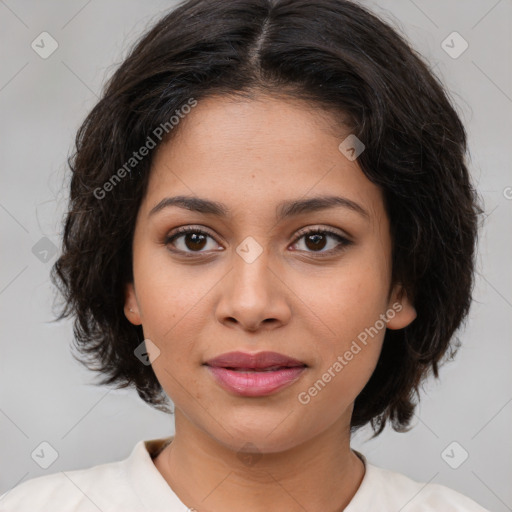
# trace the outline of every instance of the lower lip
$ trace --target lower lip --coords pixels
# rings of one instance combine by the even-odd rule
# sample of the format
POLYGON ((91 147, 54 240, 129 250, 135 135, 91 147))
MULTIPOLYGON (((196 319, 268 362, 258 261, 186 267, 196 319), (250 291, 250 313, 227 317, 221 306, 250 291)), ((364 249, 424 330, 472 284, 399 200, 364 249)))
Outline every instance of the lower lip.
POLYGON ((278 391, 289 385, 297 380, 307 367, 293 367, 272 371, 246 372, 240 371, 236 371, 220 367, 207 366, 207 367, 219 384, 226 390, 242 396, 256 397, 269 395, 278 391))

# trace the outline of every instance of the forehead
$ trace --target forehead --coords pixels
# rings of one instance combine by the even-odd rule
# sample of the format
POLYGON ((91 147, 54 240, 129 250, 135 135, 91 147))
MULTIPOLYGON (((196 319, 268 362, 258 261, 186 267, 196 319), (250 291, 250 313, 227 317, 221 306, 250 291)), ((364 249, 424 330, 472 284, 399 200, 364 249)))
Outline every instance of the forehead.
POLYGON ((382 207, 381 191, 368 180, 355 161, 350 161, 338 149, 339 145, 351 132, 338 123, 334 113, 328 113, 302 101, 260 97, 254 100, 220 97, 215 97, 199 101, 197 106, 182 120, 174 138, 160 147, 154 158, 143 208, 148 212, 160 201, 167 196, 185 195, 211 199, 226 204, 232 212, 249 211, 260 214, 287 199, 309 198, 321 195, 340 195, 362 206, 371 213, 382 207))

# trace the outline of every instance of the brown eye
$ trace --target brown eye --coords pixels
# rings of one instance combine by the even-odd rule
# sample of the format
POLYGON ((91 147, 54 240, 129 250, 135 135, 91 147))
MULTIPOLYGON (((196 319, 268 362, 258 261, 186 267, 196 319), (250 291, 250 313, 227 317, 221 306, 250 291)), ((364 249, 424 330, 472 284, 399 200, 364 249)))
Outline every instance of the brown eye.
POLYGON ((206 245, 206 235, 199 233, 189 233, 184 235, 184 242, 188 249, 193 250, 193 251, 200 250, 206 245))
MULTIPOLYGON (((177 232, 167 237, 165 241, 165 245, 172 245, 178 252, 182 252, 186 254, 206 252, 202 250, 208 245, 208 239, 214 240, 210 234, 198 228, 190 227, 179 228, 177 232)), ((212 249, 216 249, 218 245, 214 243, 212 249)))
MULTIPOLYGON (((315 229, 303 232, 302 232, 295 242, 293 246, 300 245, 298 242, 303 239, 305 248, 304 252, 310 252, 322 254, 331 254, 340 251, 353 242, 333 231, 324 229, 315 229), (329 243, 329 239, 334 239, 339 243, 329 243), (326 250, 322 250, 329 246, 331 246, 326 250)), ((300 248, 296 250, 304 250, 300 248)))
POLYGON ((323 234, 317 233, 313 233, 315 234, 310 234, 305 237, 305 242, 307 247, 312 250, 319 250, 323 249, 326 245, 326 239, 327 237, 323 234))

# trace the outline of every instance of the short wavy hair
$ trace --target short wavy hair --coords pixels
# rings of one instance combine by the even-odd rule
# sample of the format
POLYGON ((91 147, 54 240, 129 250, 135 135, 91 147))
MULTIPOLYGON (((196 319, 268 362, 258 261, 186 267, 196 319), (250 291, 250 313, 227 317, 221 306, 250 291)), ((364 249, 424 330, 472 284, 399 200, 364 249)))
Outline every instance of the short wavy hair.
POLYGON ((385 333, 382 351, 373 375, 355 401, 351 425, 354 430, 370 422, 377 436, 389 421, 397 432, 406 429, 414 413, 423 379, 432 372, 437 378, 439 365, 454 354, 460 343, 456 332, 466 318, 471 302, 479 215, 482 211, 466 165, 466 132, 442 84, 419 54, 393 28, 360 5, 344 0, 188 0, 168 13, 143 35, 105 85, 102 96, 80 127, 69 163, 72 171, 69 206, 64 225, 62 253, 51 270, 51 279, 62 295, 58 320, 73 315, 76 358, 85 366, 104 375, 99 385, 134 386, 145 403, 169 413, 169 400, 150 366, 143 365, 133 352, 144 339, 141 326, 133 326, 124 315, 124 287, 133 280, 131 247, 137 213, 146 190, 152 159, 160 143, 172 139, 179 128, 170 126, 169 119, 188 103, 214 96, 254 97, 258 93, 304 100, 328 111, 366 145, 357 162, 368 179, 381 188, 392 230, 392 283, 401 283, 416 307, 417 317, 408 327, 385 333), (129 170, 125 164, 161 125, 166 131, 154 150, 129 170))

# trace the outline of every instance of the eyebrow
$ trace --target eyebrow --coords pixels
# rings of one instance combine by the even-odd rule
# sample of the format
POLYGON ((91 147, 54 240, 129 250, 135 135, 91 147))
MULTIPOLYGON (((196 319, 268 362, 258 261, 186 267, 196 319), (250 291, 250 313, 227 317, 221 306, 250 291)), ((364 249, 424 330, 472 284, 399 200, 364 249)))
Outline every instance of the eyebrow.
MULTIPOLYGON (((367 219, 370 217, 367 211, 359 204, 347 198, 338 196, 320 196, 312 198, 283 201, 277 205, 276 212, 277 221, 281 221, 288 218, 301 214, 314 212, 336 207, 343 207, 352 210, 367 219)), ((203 214, 207 214, 225 218, 230 215, 230 210, 225 204, 203 198, 187 196, 176 196, 163 198, 159 203, 152 208, 148 215, 151 216, 169 207, 177 207, 203 214)))

